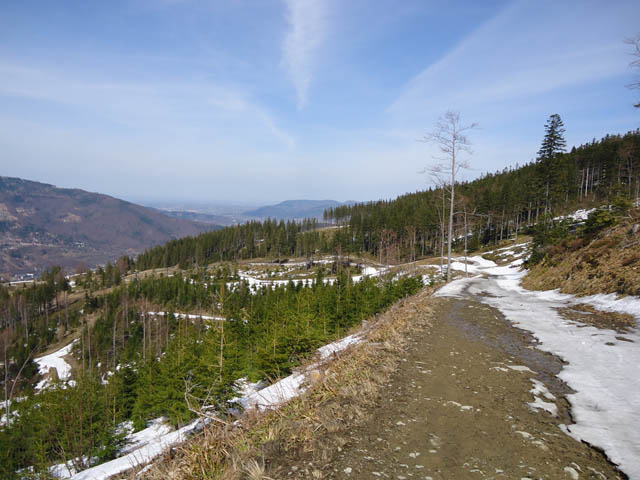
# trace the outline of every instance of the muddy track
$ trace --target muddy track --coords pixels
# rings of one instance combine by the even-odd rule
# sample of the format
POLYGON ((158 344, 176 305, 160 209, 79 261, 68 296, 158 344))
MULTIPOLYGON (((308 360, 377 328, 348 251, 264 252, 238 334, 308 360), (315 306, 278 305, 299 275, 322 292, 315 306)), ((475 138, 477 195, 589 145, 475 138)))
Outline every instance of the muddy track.
POLYGON ((544 479, 625 478, 599 451, 566 435, 560 425, 572 422, 564 395, 571 391, 556 376, 563 366, 559 359, 534 347, 535 340, 526 332, 511 326, 497 310, 475 301, 452 298, 427 298, 434 311, 431 326, 415 333, 402 357, 400 367, 380 393, 377 405, 360 425, 347 425, 334 433, 326 433, 323 442, 334 444, 334 449, 318 458, 312 452, 295 459, 281 459, 269 473, 272 478, 437 479, 493 478, 544 479), (541 381, 549 390, 545 402, 556 405, 557 415, 528 406, 534 400, 532 378, 541 381))

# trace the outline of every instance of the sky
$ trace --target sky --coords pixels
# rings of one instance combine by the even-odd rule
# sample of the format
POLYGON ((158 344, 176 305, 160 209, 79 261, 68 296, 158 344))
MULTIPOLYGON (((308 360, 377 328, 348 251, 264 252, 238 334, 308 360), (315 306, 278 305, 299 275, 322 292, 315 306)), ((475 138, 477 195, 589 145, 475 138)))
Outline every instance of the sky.
POLYGON ((438 162, 436 145, 420 142, 447 110, 459 111, 462 124, 479 123, 468 135, 473 145, 465 180, 533 160, 544 134, 544 124, 551 114, 558 113, 564 122, 569 147, 640 127, 640 109, 632 108, 640 93, 626 88, 640 72, 629 67, 631 47, 623 41, 640 33, 640 4, 636 1, 577 1, 281 0, 181 0, 37 1, 2 2, 0 9, 0 174, 104 193, 140 203, 179 202, 265 204, 291 199, 377 200, 427 188, 431 179, 422 172, 438 162))

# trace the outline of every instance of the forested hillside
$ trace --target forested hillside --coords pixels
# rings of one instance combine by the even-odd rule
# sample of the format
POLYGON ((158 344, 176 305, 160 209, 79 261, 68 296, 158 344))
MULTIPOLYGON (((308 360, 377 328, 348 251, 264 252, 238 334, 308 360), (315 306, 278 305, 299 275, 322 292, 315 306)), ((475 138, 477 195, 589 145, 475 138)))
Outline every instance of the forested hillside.
MULTIPOLYGON (((182 425, 196 415, 185 398, 206 399, 208 406, 224 412, 226 401, 233 396, 237 379, 268 380, 287 374, 318 347, 340 337, 363 320, 421 288, 430 275, 414 277, 374 263, 397 264, 440 253, 445 241, 446 222, 449 213, 446 187, 405 195, 394 200, 340 207, 326 211, 325 218, 335 226, 321 229, 315 220, 254 222, 171 241, 133 258, 127 256, 70 280, 59 267, 48 269, 38 282, 18 287, 0 286, 0 358, 4 369, 2 419, 0 430, 0 473, 9 479, 27 466, 44 473, 52 463, 71 460, 76 471, 116 456, 129 429, 143 429, 149 421, 165 416, 174 425, 182 425), (42 369, 41 354, 61 351, 59 360, 69 371, 42 369)), ((552 254, 561 248, 572 249, 569 227, 558 216, 579 206, 613 204, 613 210, 599 210, 579 233, 589 239, 611 225, 607 216, 623 215, 637 197, 640 189, 640 131, 609 137, 562 153, 540 154, 539 161, 456 185, 453 238, 461 250, 466 237, 469 250, 516 236, 521 230, 534 235, 534 259, 553 261, 552 254)), ((629 265, 638 258, 632 255, 623 261, 629 265)), ((420 265, 426 272, 432 265, 420 265)))
POLYGON ((139 253, 145 249, 185 235, 192 235, 212 229, 212 225, 207 225, 188 220, 172 218, 154 209, 148 208, 105 195, 76 189, 59 188, 52 185, 16 178, 0 177, 0 275, 7 278, 20 273, 42 273, 46 268, 59 265, 70 271, 92 268, 109 260, 113 261, 123 254, 131 255, 139 253))
MULTIPOLYGON (((340 226, 328 234, 319 232, 314 221, 306 221, 301 223, 276 221, 254 222, 179 240, 148 250, 137 258, 137 269, 172 266, 178 264, 182 266, 201 265, 221 260, 234 260, 259 257, 280 258, 290 256, 308 256, 339 250, 343 253, 372 255, 382 263, 398 263, 437 253, 445 241, 446 223, 449 213, 447 185, 443 188, 431 189, 401 196, 396 199, 336 207, 325 211, 324 219, 340 226)), ((468 249, 497 242, 515 235, 532 225, 545 215, 553 217, 576 208, 610 202, 617 197, 636 198, 640 197, 640 130, 621 135, 609 135, 598 141, 572 148, 568 153, 544 152, 544 141, 537 161, 483 176, 475 180, 456 185, 454 237, 461 249, 465 231, 468 237, 468 249)))
MULTIPOLYGON (((471 248, 484 244, 493 243, 517 234, 524 228, 535 223, 544 215, 556 216, 582 205, 597 205, 610 202, 617 197, 636 198, 640 197, 640 132, 636 130, 623 135, 610 136, 573 149, 568 153, 561 153, 525 165, 486 175, 476 180, 456 185, 457 202, 455 212, 454 238, 461 238, 466 230, 470 235, 471 248)), ((448 216, 448 205, 444 204, 442 188, 402 196, 392 201, 381 201, 327 210, 325 218, 347 226, 353 234, 344 237, 354 239, 346 244, 350 250, 363 251, 393 259, 408 259, 438 251, 443 235, 442 219, 448 216)))
POLYGON ((316 250, 328 251, 330 247, 325 238, 318 233, 316 220, 312 219, 300 222, 288 221, 278 221, 269 219, 263 222, 254 221, 241 225, 229 227, 194 237, 186 237, 169 242, 165 245, 150 249, 139 255, 136 260, 136 268, 140 270, 178 265, 182 267, 201 266, 218 261, 234 261, 250 258, 268 257, 278 259, 293 255, 302 256, 312 255, 316 250))
POLYGON ((227 408, 225 402, 234 395, 236 381, 242 377, 250 381, 271 380, 287 374, 320 346, 343 336, 349 329, 403 297, 416 292, 422 285, 421 277, 365 277, 352 280, 352 268, 339 266, 338 275, 328 279, 323 265, 318 266, 309 282, 292 282, 252 288, 225 263, 212 270, 201 269, 167 275, 122 278, 124 273, 110 265, 103 272, 81 276, 74 291, 58 268, 47 272, 40 283, 15 289, 0 287, 2 381, 4 396, 0 409, 0 477, 5 478, 21 477, 18 470, 33 466, 36 472, 47 472, 50 465, 69 460, 77 471, 115 456, 129 430, 145 428, 147 421, 162 417, 179 426, 197 415, 186 402, 185 391, 200 405, 200 398, 223 414, 227 408), (70 345, 65 360, 73 366, 73 380, 63 371, 38 372, 38 354, 60 340, 70 345))

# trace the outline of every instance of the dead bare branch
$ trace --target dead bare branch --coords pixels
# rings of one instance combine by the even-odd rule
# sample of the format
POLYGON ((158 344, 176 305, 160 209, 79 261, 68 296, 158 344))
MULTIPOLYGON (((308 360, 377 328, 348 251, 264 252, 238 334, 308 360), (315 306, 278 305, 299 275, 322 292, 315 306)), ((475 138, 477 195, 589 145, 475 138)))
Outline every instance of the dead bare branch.
POLYGON ((452 242, 456 176, 462 168, 469 168, 468 162, 459 158, 460 152, 472 153, 470 140, 465 133, 478 127, 477 122, 469 125, 462 125, 460 121, 460 113, 449 110, 437 121, 433 131, 425 135, 422 141, 429 143, 435 143, 439 148, 443 156, 434 158, 447 163, 439 163, 426 169, 434 179, 444 187, 447 183, 444 178, 449 177, 450 197, 449 223, 447 245, 448 243, 447 282, 451 277, 451 248, 452 242))

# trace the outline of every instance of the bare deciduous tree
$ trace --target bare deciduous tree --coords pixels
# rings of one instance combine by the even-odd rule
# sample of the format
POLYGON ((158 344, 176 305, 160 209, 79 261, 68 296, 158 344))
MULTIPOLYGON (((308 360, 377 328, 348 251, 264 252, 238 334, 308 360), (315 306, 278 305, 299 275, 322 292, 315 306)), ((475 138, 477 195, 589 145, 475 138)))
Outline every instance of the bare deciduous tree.
MULTIPOLYGON (((632 56, 636 57, 636 60, 634 60, 628 65, 631 67, 640 68, 640 35, 634 36, 636 37, 626 39, 625 42, 633 47, 633 51, 631 53, 632 56)), ((633 89, 640 89, 640 76, 638 76, 632 83, 628 85, 628 88, 633 89)), ((633 106, 640 109, 640 101, 633 106)))
POLYGON ((449 178, 450 196, 450 203, 447 248, 447 281, 450 281, 451 273, 451 253, 453 229, 453 222, 455 195, 455 182, 457 173, 463 168, 468 168, 468 163, 460 159, 459 155, 463 152, 471 153, 470 142, 465 133, 477 127, 477 122, 469 125, 461 125, 459 113, 449 110, 438 120, 433 131, 425 135, 423 141, 436 144, 443 155, 435 158, 443 162, 427 169, 433 176, 444 175, 449 178))

